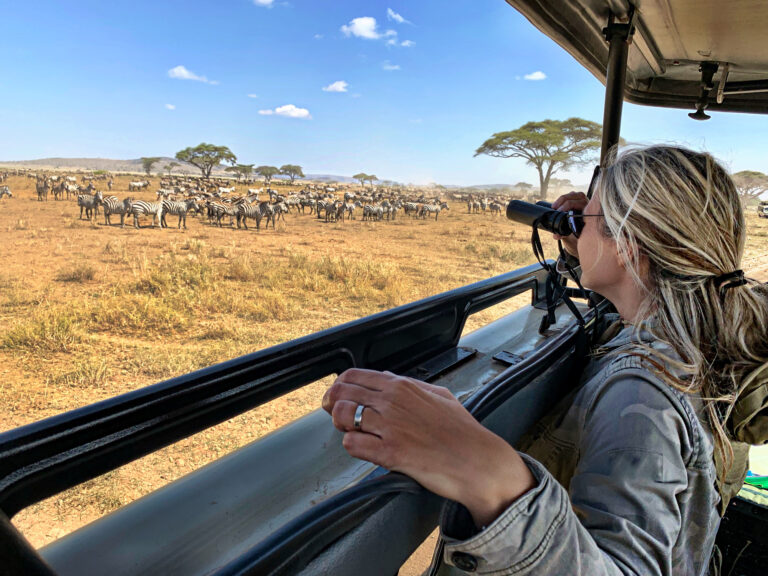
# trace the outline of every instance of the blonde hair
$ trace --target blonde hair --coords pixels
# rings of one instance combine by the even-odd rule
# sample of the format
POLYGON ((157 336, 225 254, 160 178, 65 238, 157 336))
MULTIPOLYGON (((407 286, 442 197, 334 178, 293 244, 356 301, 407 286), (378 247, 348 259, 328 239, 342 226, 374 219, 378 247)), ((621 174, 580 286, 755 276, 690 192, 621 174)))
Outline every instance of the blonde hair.
POLYGON ((700 394, 705 406, 715 445, 715 459, 720 461, 717 477, 722 482, 734 459, 730 438, 755 444, 746 426, 733 418, 734 406, 743 390, 768 385, 768 296, 764 287, 751 280, 745 285, 722 289, 716 281, 719 276, 739 270, 746 240, 745 220, 741 202, 733 182, 724 168, 711 155, 671 146, 653 146, 610 154, 596 187, 604 215, 603 232, 614 239, 624 264, 647 295, 637 320, 655 318, 649 328, 654 336, 669 344, 680 358, 671 358, 649 348, 648 352, 682 377, 673 377, 668 370, 664 373, 669 384, 684 392, 700 394), (647 271, 641 268, 641 260, 647 260, 647 271))

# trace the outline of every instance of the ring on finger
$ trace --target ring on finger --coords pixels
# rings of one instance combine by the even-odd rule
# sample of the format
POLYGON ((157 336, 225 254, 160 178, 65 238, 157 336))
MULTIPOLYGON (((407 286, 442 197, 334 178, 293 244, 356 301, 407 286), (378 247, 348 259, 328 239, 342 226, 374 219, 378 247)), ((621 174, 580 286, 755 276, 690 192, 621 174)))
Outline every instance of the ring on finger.
POLYGON ((366 406, 362 404, 359 404, 356 409, 354 416, 353 425, 356 430, 361 430, 362 426, 362 418, 363 412, 366 406))

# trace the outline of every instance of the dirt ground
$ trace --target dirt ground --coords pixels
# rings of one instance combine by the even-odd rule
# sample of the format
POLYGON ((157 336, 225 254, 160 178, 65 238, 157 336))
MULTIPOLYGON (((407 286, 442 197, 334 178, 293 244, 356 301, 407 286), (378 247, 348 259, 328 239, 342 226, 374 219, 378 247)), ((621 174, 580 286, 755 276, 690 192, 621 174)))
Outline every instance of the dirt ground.
MULTIPOLYGON (((399 217, 393 222, 363 222, 360 218, 342 223, 325 223, 311 215, 291 214, 273 230, 249 231, 211 226, 200 218, 188 218, 188 230, 178 230, 173 217, 168 229, 105 226, 102 215, 91 222, 80 218, 75 201, 37 202, 33 180, 13 175, 7 182, 15 197, 0 199, 0 394, 3 400, 0 423, 1 432, 335 325, 533 263, 528 229, 489 214, 468 214, 465 204, 455 203, 435 221, 399 217)), ((14 523, 37 548, 214 460, 315 409, 329 382, 328 378, 24 510, 14 518, 14 523)), ((768 222, 750 213, 745 271, 768 281, 768 222)), ((471 317, 468 332, 528 301, 525 296, 471 317)), ((131 176, 119 176, 112 193, 123 199, 131 176)), ((134 198, 154 199, 154 193, 131 193, 134 198)), ((547 253, 554 256, 554 244, 545 239, 547 253)))

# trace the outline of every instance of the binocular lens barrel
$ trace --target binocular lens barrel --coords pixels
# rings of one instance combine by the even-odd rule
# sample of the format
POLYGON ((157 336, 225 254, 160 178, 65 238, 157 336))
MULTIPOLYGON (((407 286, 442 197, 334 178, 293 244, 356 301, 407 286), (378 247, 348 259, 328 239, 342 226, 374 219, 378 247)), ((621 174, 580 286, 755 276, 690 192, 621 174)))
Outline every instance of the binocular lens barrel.
POLYGON ((551 204, 544 202, 534 204, 518 200, 511 200, 508 205, 506 212, 507 218, 513 221, 533 227, 537 223, 539 228, 561 236, 567 236, 573 233, 568 220, 569 216, 568 213, 552 209, 551 204))

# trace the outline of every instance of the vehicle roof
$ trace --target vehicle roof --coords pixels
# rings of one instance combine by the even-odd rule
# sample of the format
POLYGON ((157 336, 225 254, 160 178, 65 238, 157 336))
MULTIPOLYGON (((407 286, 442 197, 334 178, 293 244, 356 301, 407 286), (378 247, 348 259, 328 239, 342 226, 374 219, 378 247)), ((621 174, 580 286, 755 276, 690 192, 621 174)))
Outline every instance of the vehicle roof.
MULTIPOLYGON (((768 1, 759 0, 635 0, 635 33, 629 52, 627 68, 625 100, 638 104, 694 110, 701 93, 701 72, 699 68, 702 62, 718 62, 720 66, 714 77, 714 90, 710 93, 708 110, 768 113, 768 92, 724 94, 722 103, 717 104, 716 93, 728 62, 726 90, 737 87, 731 83, 762 81, 768 86, 768 52, 765 48, 765 32, 768 28, 768 1)), ((601 81, 605 83, 608 54, 608 45, 602 32, 611 12, 626 22, 631 3, 622 0, 505 0, 540 30, 556 42, 601 81)))

